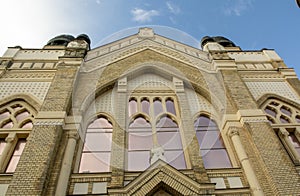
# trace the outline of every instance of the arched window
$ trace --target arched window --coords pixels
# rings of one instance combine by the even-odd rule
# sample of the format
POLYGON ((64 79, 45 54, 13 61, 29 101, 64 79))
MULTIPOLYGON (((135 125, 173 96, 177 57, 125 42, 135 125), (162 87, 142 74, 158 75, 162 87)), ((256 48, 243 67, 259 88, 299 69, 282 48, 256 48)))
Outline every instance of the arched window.
POLYGON ((197 119, 194 124, 196 134, 200 148, 200 152, 204 163, 205 168, 228 168, 232 167, 228 154, 226 149, 220 132, 215 122, 211 119, 205 116, 201 115, 197 118, 197 119))
POLYGON ((112 136, 112 132, 113 128, 111 123, 107 119, 103 117, 99 117, 91 123, 88 127, 86 132, 85 141, 81 157, 79 171, 81 173, 105 172, 110 172, 110 160, 111 152, 112 136))
POLYGON ((148 168, 151 162, 155 162, 156 160, 161 159, 178 169, 186 169, 186 164, 180 132, 178 124, 174 119, 178 117, 174 102, 174 98, 168 97, 160 97, 155 95, 153 96, 130 97, 128 106, 129 108, 129 116, 135 119, 130 124, 128 130, 128 136, 127 169, 129 171, 142 171, 148 168), (138 115, 132 115, 131 109, 132 105, 132 100, 136 100, 137 107, 136 105, 138 115))
POLYGON ((265 112, 268 120, 271 125, 277 134, 282 143, 286 149, 291 158, 295 164, 300 165, 300 111, 295 107, 291 106, 291 105, 277 99, 268 99, 262 108, 265 112), (288 127, 282 126, 283 125, 288 125, 288 127))
POLYGON ((26 139, 30 132, 33 126, 33 120, 36 113, 36 110, 31 107, 30 105, 23 101, 19 100, 15 100, 1 106, 0 109, 0 156, 0 173, 10 173, 14 172, 16 168, 22 153, 25 147, 26 143, 26 139))

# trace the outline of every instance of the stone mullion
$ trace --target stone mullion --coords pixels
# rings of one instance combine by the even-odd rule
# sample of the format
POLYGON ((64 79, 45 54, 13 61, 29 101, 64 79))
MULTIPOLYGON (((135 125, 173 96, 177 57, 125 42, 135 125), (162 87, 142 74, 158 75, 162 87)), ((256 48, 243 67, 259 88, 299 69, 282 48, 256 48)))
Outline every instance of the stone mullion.
POLYGON ((73 83, 77 73, 80 63, 72 65, 68 65, 61 63, 57 68, 56 74, 46 96, 40 111, 35 119, 33 128, 27 140, 27 142, 17 167, 10 185, 7 191, 7 195, 44 195, 46 191, 53 166, 56 156, 63 132, 63 126, 66 113, 70 106, 71 102, 71 96, 73 89, 73 83))
POLYGON ((3 173, 5 172, 7 165, 8 164, 11 157, 14 151, 14 149, 17 143, 17 138, 16 133, 11 133, 5 138, 6 144, 4 148, 4 149, 0 158, 0 172, 3 173))
POLYGON ((183 146, 184 150, 188 149, 187 150, 190 161, 191 166, 192 168, 195 172, 195 176, 198 182, 204 183, 209 181, 206 171, 204 167, 203 161, 200 155, 198 142, 196 137, 191 114, 187 98, 184 92, 178 92, 176 93, 178 98, 181 110, 180 112, 181 119, 181 123, 180 130, 183 136, 184 141, 183 146))

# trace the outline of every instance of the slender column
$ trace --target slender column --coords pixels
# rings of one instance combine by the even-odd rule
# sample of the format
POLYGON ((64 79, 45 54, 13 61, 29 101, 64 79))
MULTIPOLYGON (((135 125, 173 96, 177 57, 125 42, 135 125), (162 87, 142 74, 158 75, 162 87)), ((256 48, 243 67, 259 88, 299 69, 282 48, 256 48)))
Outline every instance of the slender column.
POLYGON ((263 196, 264 194, 261 188, 257 178, 255 174, 254 170, 252 167, 248 157, 241 142, 240 135, 239 137, 238 127, 230 127, 231 131, 230 129, 229 135, 231 139, 238 157, 241 164, 244 170, 245 174, 250 186, 251 192, 252 190, 253 195, 258 196, 263 196))
MULTIPOLYGON (((282 139, 284 143, 288 146, 289 151, 291 152, 294 157, 294 160, 298 163, 300 163, 300 157, 298 153, 288 137, 289 136, 289 132, 285 129, 284 128, 280 128, 279 133, 280 138, 282 139)), ((295 134, 296 136, 296 133, 295 134)))
POLYGON ((11 155, 14 150, 14 148, 17 142, 17 138, 16 133, 11 133, 6 137, 5 141, 6 141, 5 149, 4 147, 2 154, 0 158, 0 171, 1 173, 5 172, 6 166, 9 160, 10 155, 11 155))
POLYGON ((75 150, 77 141, 79 137, 77 131, 73 131, 68 133, 68 140, 63 159, 62 165, 59 176, 57 186, 55 195, 58 196, 62 196, 66 195, 69 179, 70 176, 72 163, 75 150))

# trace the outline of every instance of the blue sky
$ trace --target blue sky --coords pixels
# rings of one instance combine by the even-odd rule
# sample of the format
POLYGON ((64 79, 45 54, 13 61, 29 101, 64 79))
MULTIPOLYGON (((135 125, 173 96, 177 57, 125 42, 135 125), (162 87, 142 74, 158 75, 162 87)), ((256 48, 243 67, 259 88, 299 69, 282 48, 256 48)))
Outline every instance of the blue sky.
POLYGON ((92 41, 92 49, 110 40, 112 34, 114 38, 119 38, 126 28, 125 34, 136 33, 136 27, 151 26, 155 28, 157 32, 177 40, 186 42, 191 45, 197 47, 202 37, 207 35, 212 36, 222 35, 230 39, 244 50, 259 50, 263 48, 275 49, 289 67, 294 67, 300 77, 300 36, 300 10, 294 0, 170 0, 54 0, 1 0, 0 5, 1 9, 0 16, 1 20, 0 41, 0 56, 4 53, 7 48, 19 45, 25 48, 41 48, 53 37, 60 34, 71 34, 76 36, 82 33, 88 34, 92 41), (170 28, 160 27, 165 26, 170 28))

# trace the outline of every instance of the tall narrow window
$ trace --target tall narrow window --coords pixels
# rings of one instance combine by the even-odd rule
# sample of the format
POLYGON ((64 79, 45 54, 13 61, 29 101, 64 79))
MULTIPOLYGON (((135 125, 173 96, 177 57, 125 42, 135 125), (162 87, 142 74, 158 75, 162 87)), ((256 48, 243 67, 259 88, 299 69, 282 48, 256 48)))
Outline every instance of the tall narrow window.
POLYGON ((181 138, 178 126, 172 119, 166 116, 163 116, 159 121, 156 126, 157 136, 158 142, 160 146, 164 149, 164 154, 167 162, 174 167, 178 169, 186 169, 186 164, 182 145, 181 138))
POLYGON ((129 102, 128 105, 128 112, 129 116, 131 116, 137 112, 137 101, 136 100, 132 98, 129 102))
POLYGON ((205 116, 200 116, 196 121, 194 125, 196 132, 196 134, 200 148, 200 152, 204 163, 205 168, 227 168, 232 167, 230 160, 228 155, 222 138, 219 130, 215 122, 209 118, 205 116))
POLYGON ((79 171, 80 173, 97 172, 108 172, 110 169, 111 144, 112 142, 112 126, 110 122, 106 119, 101 117, 92 122, 88 127, 86 134, 84 146, 81 158, 79 171))
POLYGON ((127 160, 128 158, 127 170, 132 171, 140 171, 144 170, 148 167, 150 166, 150 151, 153 145, 151 124, 150 123, 146 121, 146 119, 142 117, 138 117, 131 123, 129 127, 128 140, 128 147, 127 160))
POLYGON ((25 146, 26 142, 26 140, 24 139, 19 139, 15 148, 12 156, 7 167, 6 171, 7 173, 14 172, 16 168, 20 158, 25 146))
POLYGON ((149 115, 150 104, 148 99, 144 98, 143 98, 141 102, 142 112, 143 112, 149 115))
POLYGON ((155 98, 153 102, 154 111, 154 115, 156 116, 164 111, 163 110, 163 109, 161 101, 159 98, 155 98))
POLYGON ((168 98, 166 101, 166 104, 167 112, 171 113, 175 115, 176 115, 174 103, 172 99, 168 98))

